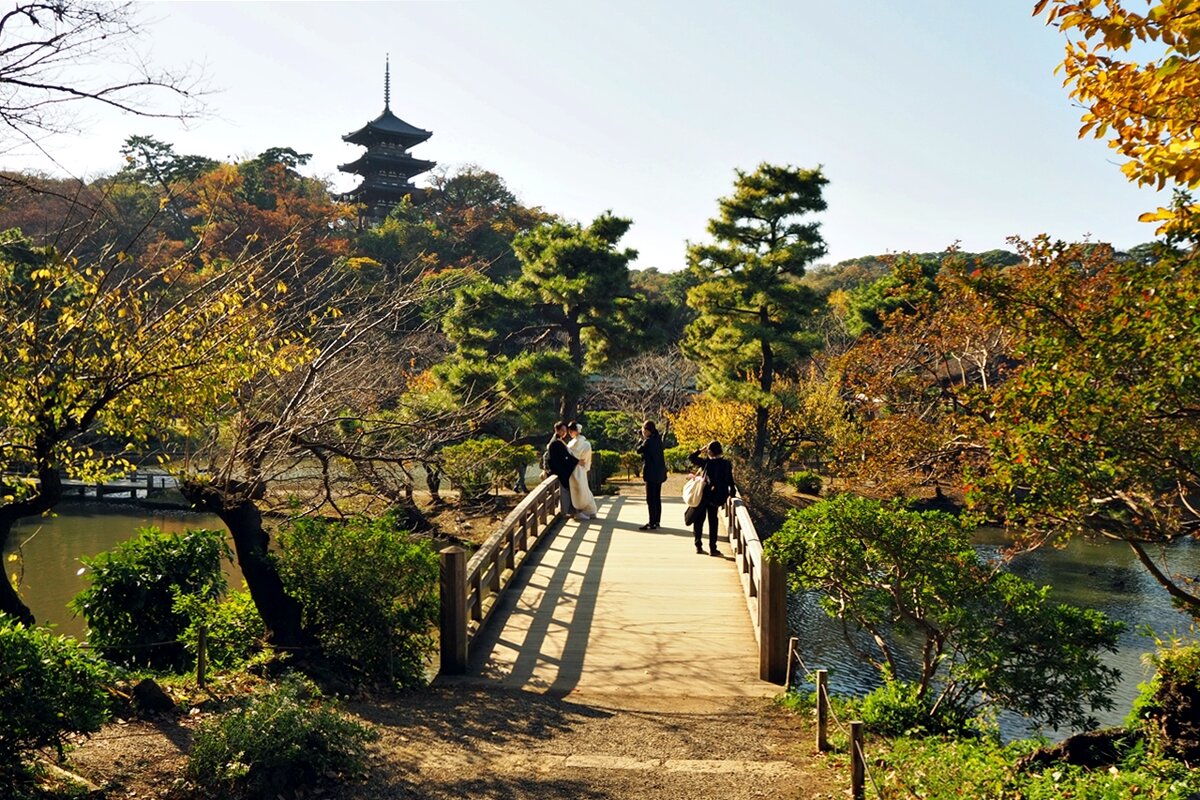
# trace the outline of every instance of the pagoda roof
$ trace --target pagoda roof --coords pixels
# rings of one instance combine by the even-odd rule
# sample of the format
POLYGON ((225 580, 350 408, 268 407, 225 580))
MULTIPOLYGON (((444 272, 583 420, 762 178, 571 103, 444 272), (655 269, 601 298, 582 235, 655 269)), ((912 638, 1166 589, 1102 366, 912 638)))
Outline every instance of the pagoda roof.
POLYGON ((356 160, 339 166, 339 171, 360 174, 379 166, 391 166, 412 176, 416 175, 429 170, 436 166, 436 162, 422 159, 417 159, 407 154, 395 154, 384 152, 374 152, 368 151, 356 160))
POLYGON ((418 128, 404 121, 392 113, 389 106, 385 106, 384 112, 361 128, 342 137, 344 141, 357 144, 365 144, 373 140, 392 138, 404 142, 408 147, 427 140, 431 136, 432 132, 418 128))

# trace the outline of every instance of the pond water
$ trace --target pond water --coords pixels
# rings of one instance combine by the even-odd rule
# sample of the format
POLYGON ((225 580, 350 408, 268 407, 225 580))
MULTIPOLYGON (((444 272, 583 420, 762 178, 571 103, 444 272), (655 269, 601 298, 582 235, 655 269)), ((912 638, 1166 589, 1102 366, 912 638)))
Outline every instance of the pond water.
MULTIPOLYGON (((1105 655, 1104 660, 1121 671, 1123 677, 1114 694, 1114 710, 1095 712, 1102 726, 1122 724, 1137 693, 1137 684, 1149 678, 1142 656, 1154 650, 1154 633, 1163 638, 1175 633, 1186 635, 1191 631, 1192 618, 1174 608, 1166 592, 1149 576, 1127 545, 1116 541, 1075 538, 1064 549, 1045 549, 1019 555, 1008 564, 1011 571, 1040 585, 1053 585, 1052 600, 1097 609, 1126 624, 1118 653, 1105 655)), ((828 668, 831 691, 837 694, 862 694, 880 684, 875 670, 853 652, 839 623, 826 616, 811 595, 794 595, 789 602, 789 620, 793 635, 798 637, 799 652, 808 669, 828 668)), ((1151 552, 1171 572, 1200 577, 1200 544, 1189 541, 1151 552)), ((981 531, 976 544, 985 556, 995 555, 1004 542, 999 531, 981 531)), ((1020 718, 1001 716, 1001 732, 1007 737, 1027 735, 1033 732, 1020 718)), ((871 645, 869 638, 851 636, 864 651, 871 645)))
MULTIPOLYGON (((224 525, 217 516, 183 511, 160 511, 106 501, 66 503, 59 506, 56 516, 27 519, 16 525, 4 556, 4 564, 10 577, 18 566, 7 557, 19 547, 22 555, 23 573, 19 590, 23 600, 30 608, 38 622, 55 624, 57 632, 83 638, 86 630, 85 619, 72 615, 66 604, 89 584, 80 557, 94 555, 112 549, 117 543, 133 537, 139 528, 154 526, 168 532, 181 532, 187 529, 206 528, 224 530, 224 525)), ((241 587, 241 577, 232 564, 225 563, 225 570, 232 588, 241 587)))
MULTIPOLYGON (((1106 656, 1106 661, 1121 670, 1123 679, 1115 694, 1115 710, 1098 714, 1103 725, 1121 724, 1137 692, 1137 684, 1147 678, 1142 655, 1154 649, 1149 629, 1161 636, 1189 633, 1191 618, 1173 608, 1165 591, 1152 580, 1125 544, 1076 538, 1063 550, 1046 549, 1018 556, 1009 564, 1012 571, 1041 585, 1054 585, 1054 599, 1096 609, 1127 623, 1118 653, 1106 656)), ((217 516, 180 511, 158 511, 111 502, 65 503, 55 517, 26 520, 15 529, 4 563, 10 575, 15 567, 6 557, 20 546, 25 564, 20 594, 40 622, 52 622, 60 633, 83 637, 86 627, 84 620, 73 616, 66 605, 88 582, 79 557, 96 555, 133 536, 138 528, 154 525, 171 532, 194 528, 224 528, 217 516)), ((793 634, 799 638, 800 655, 808 669, 828 668, 832 691, 843 694, 861 694, 879 684, 875 670, 848 648, 840 624, 824 615, 811 596, 793 596, 788 610, 793 634)), ((1200 575, 1200 543, 1185 541, 1157 554, 1171 571, 1193 576, 1200 575)), ((1000 532, 982 531, 977 544, 985 555, 995 555, 1002 543, 1000 532)), ((1019 719, 1001 718, 1002 729, 1009 737, 1029 732, 1019 719)), ((241 578, 232 564, 224 565, 231 587, 241 587, 241 578)))

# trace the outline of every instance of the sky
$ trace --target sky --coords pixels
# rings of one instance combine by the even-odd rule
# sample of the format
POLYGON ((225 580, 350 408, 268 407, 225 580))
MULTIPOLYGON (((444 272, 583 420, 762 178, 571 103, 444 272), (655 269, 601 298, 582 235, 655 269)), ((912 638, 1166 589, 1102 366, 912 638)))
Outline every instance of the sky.
POLYGON ((278 145, 313 155, 305 171, 344 191, 358 180, 337 170, 363 150, 340 139, 382 112, 384 60, 391 57, 391 110, 409 123, 434 133, 412 153, 452 170, 471 163, 499 174, 523 202, 585 224, 607 210, 633 220, 622 244, 640 251, 635 268, 682 269, 687 242, 707 241, 706 224, 733 186, 736 169, 751 171, 762 162, 824 169, 828 210, 816 216, 828 248, 823 264, 874 253, 939 251, 956 242, 971 252, 1005 247, 1009 236, 1100 240, 1125 248, 1153 238, 1152 228, 1136 218, 1166 200, 1125 181, 1116 155, 1101 141, 1078 139, 1079 114, 1054 70, 1063 55, 1063 36, 1031 15, 1033 0, 862 0, 852 3, 805 0, 664 0, 565 2, 522 0, 424 0, 417 2, 161 2, 140 4, 145 56, 155 65, 203 72, 208 115, 187 125, 92 111, 77 119, 78 130, 42 142, 55 163, 25 148, 0 151, 0 166, 93 177, 121 167, 119 148, 129 134, 154 135, 181 153, 240 160, 278 145))

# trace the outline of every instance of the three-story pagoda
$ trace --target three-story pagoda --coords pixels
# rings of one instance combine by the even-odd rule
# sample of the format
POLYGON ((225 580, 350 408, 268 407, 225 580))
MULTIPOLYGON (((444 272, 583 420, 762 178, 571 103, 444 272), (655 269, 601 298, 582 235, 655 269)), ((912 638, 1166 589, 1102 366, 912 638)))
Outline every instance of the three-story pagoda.
POLYGON ((411 178, 434 168, 436 162, 414 158, 409 152, 410 148, 429 139, 432 132, 415 127, 394 115, 390 108, 390 64, 385 64, 385 107, 382 113, 363 127, 342 137, 344 141, 367 147, 366 152, 355 161, 339 166, 339 170, 361 176, 362 180, 358 186, 342 195, 343 200, 362 204, 366 207, 364 214, 367 220, 381 220, 406 196, 420 197, 424 190, 411 184, 411 178))

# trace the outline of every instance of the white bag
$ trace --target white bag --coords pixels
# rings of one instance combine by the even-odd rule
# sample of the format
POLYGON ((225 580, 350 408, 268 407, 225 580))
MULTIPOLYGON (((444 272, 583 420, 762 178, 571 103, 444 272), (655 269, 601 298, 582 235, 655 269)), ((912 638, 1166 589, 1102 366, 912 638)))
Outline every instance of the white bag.
POLYGON ((702 475, 693 475, 685 482, 682 493, 682 497, 689 507, 698 507, 702 502, 704 490, 704 480, 702 475))

